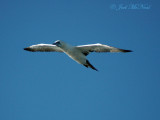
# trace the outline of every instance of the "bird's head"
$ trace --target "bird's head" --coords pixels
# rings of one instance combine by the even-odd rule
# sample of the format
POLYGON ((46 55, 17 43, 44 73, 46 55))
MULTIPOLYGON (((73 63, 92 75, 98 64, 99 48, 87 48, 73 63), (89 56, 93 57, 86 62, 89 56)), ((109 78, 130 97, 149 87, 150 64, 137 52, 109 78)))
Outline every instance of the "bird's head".
POLYGON ((53 45, 56 45, 58 47, 62 47, 64 44, 64 42, 60 40, 58 40, 54 42, 53 45))

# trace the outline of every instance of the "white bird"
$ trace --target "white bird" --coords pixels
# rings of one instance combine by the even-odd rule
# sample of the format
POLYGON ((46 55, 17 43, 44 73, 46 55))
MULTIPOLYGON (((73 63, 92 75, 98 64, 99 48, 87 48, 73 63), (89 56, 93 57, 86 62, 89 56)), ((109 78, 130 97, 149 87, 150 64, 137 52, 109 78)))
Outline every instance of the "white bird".
POLYGON ((35 52, 39 51, 42 52, 63 52, 69 56, 71 58, 80 64, 81 64, 88 68, 89 67, 97 71, 98 71, 94 66, 90 64, 91 63, 87 60, 86 56, 91 52, 122 52, 124 53, 129 52, 133 52, 130 50, 126 50, 117 48, 102 44, 99 43, 95 44, 82 45, 78 46, 73 46, 66 43, 60 40, 55 41, 53 44, 38 44, 30 46, 26 48, 23 49, 25 50, 35 52))

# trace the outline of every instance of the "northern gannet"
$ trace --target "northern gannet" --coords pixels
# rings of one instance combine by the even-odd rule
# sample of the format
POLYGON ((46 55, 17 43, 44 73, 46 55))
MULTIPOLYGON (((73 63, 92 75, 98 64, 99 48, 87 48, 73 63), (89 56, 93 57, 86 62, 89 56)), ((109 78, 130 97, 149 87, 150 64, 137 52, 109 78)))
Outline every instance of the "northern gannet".
POLYGON ((60 40, 55 41, 53 44, 38 44, 30 46, 26 48, 23 49, 29 51, 34 52, 38 52, 36 51, 45 52, 63 52, 69 56, 71 58, 80 64, 81 64, 88 68, 89 67, 97 71, 98 71, 94 66, 90 64, 91 63, 87 60, 86 56, 91 52, 124 52, 122 53, 131 52, 133 51, 129 50, 121 49, 117 48, 102 44, 99 43, 95 44, 82 45, 78 46, 73 46, 66 43, 60 40))

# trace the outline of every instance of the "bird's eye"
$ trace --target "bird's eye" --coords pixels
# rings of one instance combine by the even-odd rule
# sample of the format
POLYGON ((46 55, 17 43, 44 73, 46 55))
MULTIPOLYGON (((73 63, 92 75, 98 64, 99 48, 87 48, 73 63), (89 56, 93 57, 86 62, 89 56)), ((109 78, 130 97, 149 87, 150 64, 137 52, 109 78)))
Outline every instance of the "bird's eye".
POLYGON ((60 41, 56 41, 56 42, 52 44, 55 45, 59 47, 61 47, 61 42, 60 41))
POLYGON ((56 41, 56 44, 60 44, 59 40, 57 43, 56 41))
POLYGON ((61 45, 60 41, 57 41, 56 44, 56 46, 61 47, 61 45))

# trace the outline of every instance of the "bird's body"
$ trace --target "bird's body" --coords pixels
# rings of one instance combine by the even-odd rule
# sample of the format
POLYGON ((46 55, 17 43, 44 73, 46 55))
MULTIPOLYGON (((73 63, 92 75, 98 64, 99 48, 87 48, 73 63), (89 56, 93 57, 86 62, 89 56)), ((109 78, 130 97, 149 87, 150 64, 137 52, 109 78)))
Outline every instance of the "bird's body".
POLYGON ((82 52, 75 47, 72 47, 72 48, 65 52, 69 57, 81 64, 85 64, 86 58, 86 56, 82 53, 80 53, 82 52))
POLYGON ((90 64, 86 57, 90 52, 131 52, 131 50, 126 50, 113 47, 97 43, 98 44, 93 44, 77 46, 73 46, 66 43, 60 40, 58 40, 53 44, 39 44, 30 46, 26 48, 23 49, 25 50, 34 52, 38 51, 45 52, 63 52, 69 56, 71 58, 80 64, 84 65, 85 67, 89 67, 93 69, 98 71, 97 69, 90 64))

